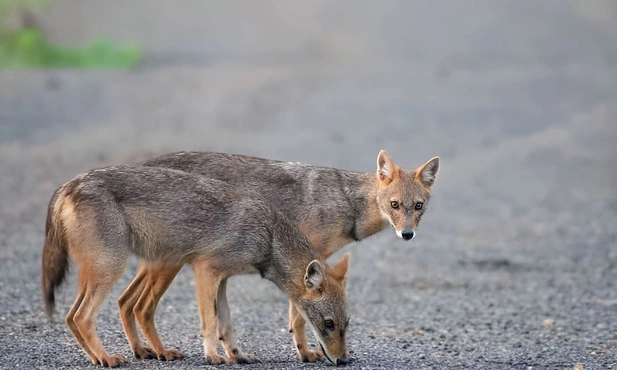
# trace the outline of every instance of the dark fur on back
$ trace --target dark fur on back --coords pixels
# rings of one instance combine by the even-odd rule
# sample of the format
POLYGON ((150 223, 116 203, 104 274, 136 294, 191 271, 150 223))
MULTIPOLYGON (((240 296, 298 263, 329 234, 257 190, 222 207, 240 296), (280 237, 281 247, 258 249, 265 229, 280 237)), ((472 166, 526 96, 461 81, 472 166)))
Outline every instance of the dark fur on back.
POLYGON ((143 166, 170 168, 197 174, 222 181, 235 186, 247 187, 259 192, 271 206, 280 211, 296 223, 310 218, 325 227, 340 222, 344 222, 338 236, 356 241, 372 234, 355 222, 364 218, 368 203, 363 186, 368 183, 367 176, 375 175, 323 167, 319 167, 240 155, 210 152, 179 152, 168 154, 140 163, 143 166))
MULTIPOLYGON (((227 304, 216 304, 225 301, 225 279, 236 274, 259 273, 283 290, 308 322, 334 363, 347 357, 344 333, 348 320, 345 281, 347 257, 331 270, 319 256, 300 230, 282 213, 274 209, 256 192, 245 186, 239 186, 182 171, 167 168, 120 165, 90 170, 63 185, 53 195, 49 205, 42 265, 42 285, 47 312, 51 314, 54 304, 54 291, 63 281, 69 263, 68 257, 80 264, 78 296, 65 321, 78 342, 95 363, 112 367, 125 362, 120 355, 110 355, 103 349, 95 329, 96 315, 105 297, 123 273, 130 255, 135 255, 148 266, 158 268, 163 274, 150 276, 146 284, 159 284, 158 279, 170 270, 162 284, 168 284, 184 264, 192 264, 195 275, 206 358, 211 363, 228 362, 215 352, 221 329, 226 331, 223 341, 229 360, 241 362, 251 358, 240 354, 231 335, 231 326, 221 316, 230 321, 227 304), (333 317, 339 324, 341 335, 335 336, 320 331, 325 317, 333 317)), ((165 286, 141 288, 131 285, 139 300, 152 294, 163 295, 165 286)), ((147 311, 141 310, 140 326, 153 336, 147 311)), ((131 328, 120 303, 125 332, 131 328)), ((155 306, 146 303, 153 316, 155 306)), ((158 348, 157 356, 168 350, 158 348)), ((153 337, 146 336, 152 344, 153 337)))
POLYGON ((61 283, 68 265, 65 261, 68 257, 64 228, 60 223, 61 217, 54 217, 52 212, 58 212, 59 198, 71 197, 78 215, 89 209, 96 211, 97 231, 105 248, 120 255, 126 251, 148 261, 181 265, 195 257, 213 255, 226 257, 218 261, 218 267, 222 271, 242 273, 251 265, 266 278, 272 280, 279 270, 271 266, 281 260, 272 254, 283 248, 286 252, 305 256, 306 264, 317 257, 306 239, 284 215, 274 210, 255 193, 248 189, 237 188, 223 182, 172 169, 135 166, 113 166, 89 171, 64 185, 52 197, 48 213, 48 231, 43 257, 43 285, 46 301, 53 302, 53 289, 61 283), (248 252, 240 246, 248 245, 261 250, 248 252))

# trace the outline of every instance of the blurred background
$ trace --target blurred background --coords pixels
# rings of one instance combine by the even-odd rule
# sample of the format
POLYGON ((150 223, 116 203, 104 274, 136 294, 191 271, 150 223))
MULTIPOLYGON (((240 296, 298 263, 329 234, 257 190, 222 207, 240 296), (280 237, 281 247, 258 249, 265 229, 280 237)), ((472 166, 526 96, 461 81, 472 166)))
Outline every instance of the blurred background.
MULTIPOLYGON (((349 340, 361 367, 562 368, 617 368, 617 2, 611 0, 475 1, 268 1, 128 0, 112 3, 100 0, 3 1, 0 6, 0 108, 0 344, 10 350, 0 354, 13 363, 44 366, 53 352, 57 368, 87 361, 60 321, 52 326, 43 318, 38 281, 46 202, 56 187, 91 167, 138 161, 174 150, 222 151, 362 171, 375 171, 378 150, 385 148, 400 167, 414 168, 437 154, 443 158, 431 205, 412 243, 404 243, 389 230, 343 250, 352 252, 349 290, 352 325, 349 340)), ((274 366, 295 366, 297 362, 286 326, 286 300, 272 284, 251 276, 234 279, 229 290, 236 330, 245 346, 274 366), (256 339, 261 336, 274 338, 265 345, 256 339)), ((203 363, 190 268, 184 270, 164 298, 156 317, 164 341, 191 354, 183 363, 168 366, 198 366, 203 363)), ((130 358, 117 316, 115 301, 134 273, 133 263, 102 310, 99 328, 105 345, 130 358)), ((58 300, 60 316, 64 316, 74 296, 74 275, 58 300)), ((154 362, 140 362, 140 366, 159 366, 154 362)))

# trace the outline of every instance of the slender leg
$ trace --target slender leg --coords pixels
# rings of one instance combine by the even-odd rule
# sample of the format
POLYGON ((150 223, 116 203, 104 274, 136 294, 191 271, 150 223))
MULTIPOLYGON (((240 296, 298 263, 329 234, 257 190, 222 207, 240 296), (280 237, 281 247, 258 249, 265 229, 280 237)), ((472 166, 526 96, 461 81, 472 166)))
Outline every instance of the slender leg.
POLYGON ((223 346, 227 355, 231 360, 231 362, 242 364, 243 363, 254 363, 260 360, 254 355, 242 352, 237 345, 235 337, 232 330, 231 317, 226 295, 227 279, 223 279, 220 284, 218 290, 216 302, 217 307, 218 325, 219 339, 223 342, 223 346))
POLYGON ((134 308, 134 312, 145 336, 159 360, 172 361, 183 357, 182 352, 176 349, 169 349, 165 348, 156 330, 154 323, 154 315, 160 299, 172 282, 175 277, 181 269, 182 265, 177 266, 172 266, 150 267, 148 270, 148 275, 145 287, 134 308))
POLYGON ((154 351, 143 344, 139 336, 134 312, 134 308, 146 286, 148 275, 148 270, 145 264, 140 265, 136 276, 127 288, 122 294, 118 300, 119 311, 122 324, 130 346, 136 358, 143 359, 149 359, 158 357, 154 351))
POLYGON ((84 339, 79 332, 74 320, 75 313, 76 313, 84 299, 86 287, 85 286, 86 282, 80 270, 79 286, 79 290, 75 301, 65 319, 65 322, 81 347, 91 359, 94 365, 98 364, 98 360, 94 354, 87 345, 84 339))
POLYGON ((217 354, 218 336, 218 326, 216 298, 219 284, 224 279, 210 268, 210 261, 205 260, 203 261, 196 261, 192 263, 194 271, 201 324, 201 332, 203 339, 204 350, 207 363, 213 365, 229 363, 228 359, 224 356, 217 354))
POLYGON ((309 350, 305 330, 305 320, 297 311, 290 300, 290 330, 293 334, 293 337, 297 352, 300 358, 303 362, 314 362, 323 359, 323 353, 320 351, 315 351, 309 350))
POLYGON ((73 317, 73 321, 85 343, 86 346, 94 356, 98 363, 106 367, 115 367, 124 363, 124 358, 120 355, 109 355, 105 350, 96 332, 96 319, 99 310, 105 298, 113 286, 121 276, 124 269, 124 264, 110 263, 103 266, 82 265, 83 275, 80 270, 80 278, 83 278, 85 284, 79 284, 86 289, 83 293, 83 299, 73 317))

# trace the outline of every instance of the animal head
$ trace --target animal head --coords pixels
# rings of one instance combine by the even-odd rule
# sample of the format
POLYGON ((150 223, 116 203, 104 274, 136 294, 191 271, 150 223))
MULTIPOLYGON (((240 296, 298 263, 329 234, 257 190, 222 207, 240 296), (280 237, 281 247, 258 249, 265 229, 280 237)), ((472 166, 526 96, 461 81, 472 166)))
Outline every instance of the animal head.
POLYGON ((413 238, 421 218, 427 207, 431 192, 431 188, 439 171, 440 157, 435 157, 414 170, 406 170, 397 166, 385 150, 381 150, 377 159, 377 177, 378 181, 377 200, 379 209, 382 215, 395 230, 397 235, 408 241, 413 238))
POLYGON ((303 317, 319 343, 324 354, 329 361, 337 365, 343 365, 348 363, 345 335, 349 322, 346 287, 346 278, 349 254, 347 252, 338 264, 330 268, 316 259, 307 266, 304 278, 304 289, 302 295, 294 304, 297 310, 303 317))

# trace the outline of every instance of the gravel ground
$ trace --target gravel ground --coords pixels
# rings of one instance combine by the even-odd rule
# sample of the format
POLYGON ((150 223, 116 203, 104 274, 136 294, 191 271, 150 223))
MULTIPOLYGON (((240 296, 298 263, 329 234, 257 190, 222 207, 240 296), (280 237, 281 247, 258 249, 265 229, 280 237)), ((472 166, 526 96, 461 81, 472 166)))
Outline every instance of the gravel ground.
MULTIPOLYGON (((0 72, 0 341, 0 368, 93 368, 62 322, 76 292, 74 270, 58 296, 58 312, 51 324, 43 314, 39 273, 46 205, 54 189, 77 174, 95 166, 135 162, 173 150, 216 150, 372 172, 379 149, 387 149, 397 164, 411 169, 437 154, 443 159, 429 210, 412 242, 403 242, 389 230, 342 250, 352 252, 348 282, 351 319, 348 346, 357 359, 351 368, 572 369, 579 363, 584 369, 617 368, 617 56, 617 5, 611 1, 528 1, 428 2, 284 2, 127 0, 112 7, 99 0, 59 1, 41 17, 44 30, 57 41, 76 45, 101 34, 142 43, 148 51, 143 67, 131 72, 75 71, 0 72)), ((134 360, 121 328, 115 301, 137 270, 133 261, 99 313, 98 332, 108 351, 125 355, 131 368, 196 368, 205 366, 191 270, 185 267, 163 298, 155 317, 164 343, 182 349, 187 357, 176 363, 134 360)), ((327 364, 302 364, 297 360, 287 328, 287 299, 273 284, 256 276, 232 277, 228 291, 236 333, 243 347, 264 361, 254 368, 330 368, 327 364)))

